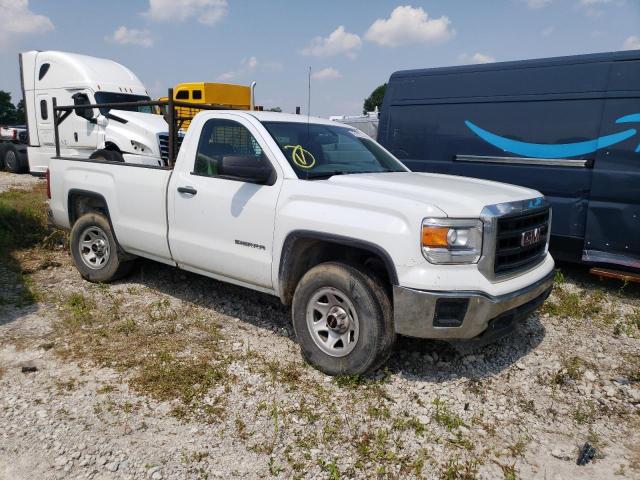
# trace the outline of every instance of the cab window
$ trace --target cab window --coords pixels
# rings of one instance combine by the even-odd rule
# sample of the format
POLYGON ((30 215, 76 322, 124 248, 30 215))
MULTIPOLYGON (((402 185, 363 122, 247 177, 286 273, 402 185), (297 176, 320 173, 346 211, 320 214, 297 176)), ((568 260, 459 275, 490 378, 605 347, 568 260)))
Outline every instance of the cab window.
POLYGON ((202 98, 202 91, 200 90, 194 90, 192 93, 192 99, 197 100, 203 99, 202 98))
POLYGON ((247 166, 269 165, 262 149, 256 140, 246 127, 234 121, 223 119, 211 119, 204 124, 196 153, 193 174, 203 176, 212 177, 223 176, 222 161, 231 161, 236 164, 246 162, 247 166))
POLYGON ((189 91, 187 90, 180 90, 182 91, 178 91, 175 98, 178 100, 188 100, 189 98, 189 91))

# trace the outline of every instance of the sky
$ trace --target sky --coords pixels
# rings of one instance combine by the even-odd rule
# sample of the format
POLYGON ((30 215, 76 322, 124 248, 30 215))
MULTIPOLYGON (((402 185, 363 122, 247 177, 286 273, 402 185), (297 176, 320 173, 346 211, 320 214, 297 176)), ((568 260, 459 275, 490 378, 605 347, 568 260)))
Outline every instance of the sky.
POLYGON ((181 82, 206 81, 247 84, 257 81, 256 103, 293 112, 298 105, 307 110, 308 70, 311 66, 311 115, 323 116, 361 113, 363 100, 396 70, 535 58, 640 48, 640 0, 413 0, 405 2, 378 0, 77 0, 0 0, 0 90, 10 91, 15 102, 22 97, 19 81, 18 52, 30 50, 61 50, 108 58, 123 64, 136 73, 153 97, 166 95, 167 88, 181 82))

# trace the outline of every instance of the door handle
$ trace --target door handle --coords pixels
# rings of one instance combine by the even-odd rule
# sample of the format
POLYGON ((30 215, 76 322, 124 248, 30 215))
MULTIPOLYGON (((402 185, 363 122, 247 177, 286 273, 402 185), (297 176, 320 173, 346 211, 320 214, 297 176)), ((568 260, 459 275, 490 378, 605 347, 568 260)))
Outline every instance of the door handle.
POLYGON ((185 186, 187 187, 178 187, 177 190, 180 194, 181 193, 192 195, 196 195, 197 194, 197 190, 194 188, 190 186, 185 186))

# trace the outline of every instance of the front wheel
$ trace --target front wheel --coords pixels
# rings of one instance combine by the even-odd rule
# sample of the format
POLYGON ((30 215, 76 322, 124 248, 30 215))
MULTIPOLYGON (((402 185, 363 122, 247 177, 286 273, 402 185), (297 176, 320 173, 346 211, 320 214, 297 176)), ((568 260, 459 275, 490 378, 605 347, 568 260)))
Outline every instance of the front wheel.
POLYGON ((125 260, 125 254, 119 250, 109 223, 103 215, 96 213, 89 213, 80 217, 73 226, 70 236, 70 248, 75 265, 83 278, 92 282, 111 282, 126 275, 131 269, 134 263, 130 260, 125 260))
POLYGON ((89 158, 96 160, 116 162, 124 162, 124 159, 121 153, 117 150, 99 149, 92 153, 89 158))
POLYGON ((327 262, 314 267, 303 276, 295 291, 292 308, 293 324, 303 357, 316 368, 329 375, 346 375, 363 374, 374 370, 386 361, 391 351, 395 338, 393 326, 391 302, 384 288, 376 278, 361 270, 342 263, 327 262))

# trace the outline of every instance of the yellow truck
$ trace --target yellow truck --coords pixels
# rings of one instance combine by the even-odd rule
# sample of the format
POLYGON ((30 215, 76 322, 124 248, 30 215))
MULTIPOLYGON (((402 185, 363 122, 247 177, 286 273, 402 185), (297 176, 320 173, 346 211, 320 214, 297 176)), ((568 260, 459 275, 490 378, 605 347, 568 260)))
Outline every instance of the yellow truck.
MULTIPOLYGON (((181 83, 175 86, 173 90, 174 94, 174 100, 179 101, 200 104, 219 105, 230 109, 247 110, 253 110, 255 107, 252 102, 253 90, 255 86, 255 82, 250 86, 231 84, 204 82, 192 82, 188 83, 181 83)), ((199 110, 197 107, 192 108, 184 107, 176 107, 176 112, 181 130, 185 130, 189 127, 190 121, 199 110)), ((158 100, 168 100, 167 97, 163 97, 158 100)))

